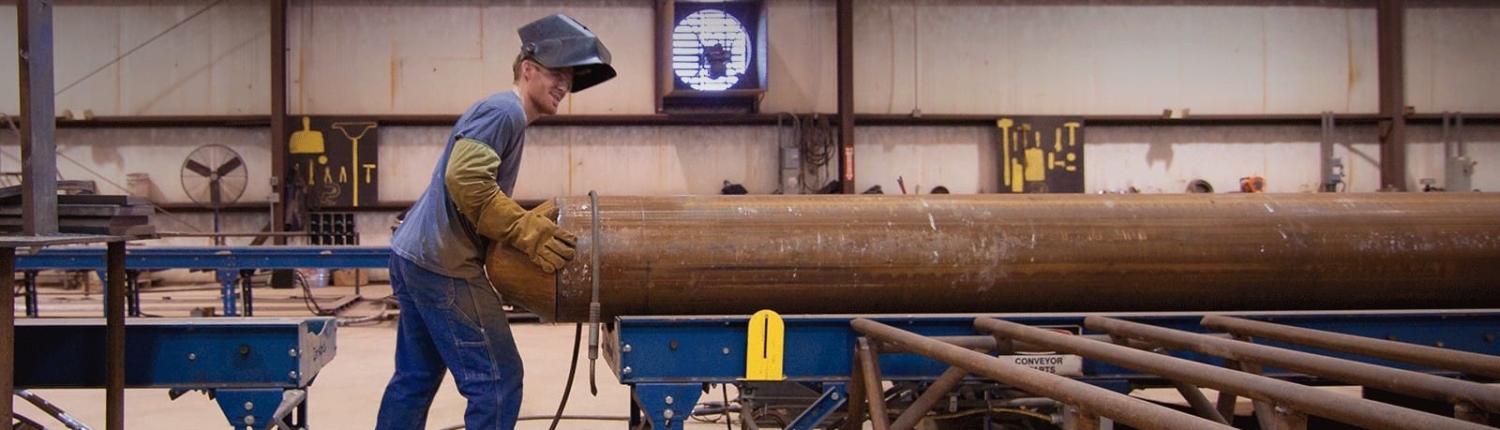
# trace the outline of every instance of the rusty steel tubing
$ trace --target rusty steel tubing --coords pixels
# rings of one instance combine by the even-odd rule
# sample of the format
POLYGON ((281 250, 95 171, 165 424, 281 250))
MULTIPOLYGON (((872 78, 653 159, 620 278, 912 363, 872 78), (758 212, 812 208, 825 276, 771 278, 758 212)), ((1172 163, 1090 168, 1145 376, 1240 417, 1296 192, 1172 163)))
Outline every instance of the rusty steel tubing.
POLYGON ((1228 426, 1176 411, 1141 400, 1069 378, 1059 376, 999 360, 992 356, 933 340, 868 319, 860 318, 851 322, 854 329, 873 339, 900 345, 908 350, 984 376, 1038 395, 1049 397, 1131 426, 1144 429, 1234 429, 1228 426))
MULTIPOLYGON (((15 247, 0 247, 0 273, 8 274, 0 277, 0 370, 0 388, 0 393, 10 393, 14 391, 15 335, 14 323, 15 316, 14 295, 15 247)), ((13 422, 13 397, 4 394, 0 400, 0 422, 9 425, 13 422)))
POLYGON ((1500 357, 1482 354, 1431 347, 1400 342, 1308 329, 1221 315, 1206 315, 1201 323, 1204 327, 1223 332, 1268 339, 1294 344, 1420 365, 1433 368, 1451 370, 1500 379, 1500 357))
POLYGON ((486 268, 500 292, 548 321, 575 322, 588 319, 594 265, 599 268, 601 319, 624 315, 741 315, 768 308, 784 314, 1083 312, 1500 308, 1491 284, 1500 277, 1500 254, 1500 193, 1325 193, 1321 194, 951 195, 891 196, 599 196, 597 206, 586 197, 557 197, 560 226, 578 236, 577 257, 554 274, 543 273, 510 246, 493 246, 486 268))
POLYGON ((915 400, 890 425, 889 430, 911 430, 945 397, 956 388, 970 372, 960 367, 952 366, 943 373, 915 400))
POLYGON ((112 241, 106 243, 106 297, 105 301, 106 327, 105 375, 106 395, 106 430, 124 430, 125 401, 124 397, 126 348, 125 307, 125 255, 126 241, 112 241))
POLYGON ((1158 343, 1170 349, 1188 350, 1234 360, 1272 366, 1297 372, 1453 404, 1471 403, 1491 412, 1500 412, 1500 388, 1473 382, 1297 351, 1169 329, 1102 316, 1090 316, 1085 319, 1085 326, 1106 333, 1158 343))
POLYGON ((890 430, 887 405, 885 401, 879 362, 877 355, 866 338, 859 338, 856 344, 856 357, 860 363, 859 368, 861 375, 850 375, 861 377, 864 384, 868 406, 870 423, 874 430, 890 430))
POLYGON ((1326 417, 1338 421, 1373 429, 1484 429, 1489 427, 1364 399, 1354 398, 1294 383, 1170 357, 1103 342, 1085 339, 996 319, 982 317, 975 320, 975 326, 981 330, 1001 336, 1047 346, 1068 353, 1158 375, 1170 379, 1223 391, 1229 391, 1252 399, 1289 407, 1297 411, 1326 417))

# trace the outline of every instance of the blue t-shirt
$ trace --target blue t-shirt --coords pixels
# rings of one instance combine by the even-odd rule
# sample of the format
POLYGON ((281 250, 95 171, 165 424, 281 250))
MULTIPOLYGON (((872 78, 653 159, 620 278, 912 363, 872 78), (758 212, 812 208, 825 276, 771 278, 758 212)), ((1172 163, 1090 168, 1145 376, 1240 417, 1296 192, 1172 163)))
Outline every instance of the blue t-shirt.
POLYGON ((477 140, 491 147, 502 160, 495 179, 501 191, 507 196, 511 196, 519 168, 524 144, 525 113, 518 95, 513 91, 504 91, 490 96, 471 106, 458 120, 434 169, 429 185, 409 211, 392 237, 391 246, 393 252, 430 271, 456 278, 472 278, 484 275, 483 259, 490 241, 478 233, 474 223, 458 211, 447 190, 445 178, 446 167, 455 142, 462 138, 477 140))

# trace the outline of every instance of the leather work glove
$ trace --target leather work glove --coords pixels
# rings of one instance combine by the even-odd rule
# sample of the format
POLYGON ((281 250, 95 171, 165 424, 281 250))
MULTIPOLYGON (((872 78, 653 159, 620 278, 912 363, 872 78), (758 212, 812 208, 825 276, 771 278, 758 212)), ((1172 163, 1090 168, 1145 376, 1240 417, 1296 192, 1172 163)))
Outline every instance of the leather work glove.
POLYGON ((507 241, 513 246, 527 253, 533 263, 539 265, 546 273, 553 273, 574 258, 577 239, 575 235, 561 228, 554 221, 560 211, 550 199, 517 219, 507 233, 507 241))
POLYGON ((526 211, 512 200, 498 192, 487 206, 480 211, 477 224, 478 230, 481 234, 514 247, 527 254, 530 260, 547 273, 553 273, 573 258, 575 254, 574 249, 577 239, 575 235, 561 228, 553 221, 559 211, 550 200, 530 211, 526 211))
POLYGON ((528 212, 500 190, 493 179, 501 161, 492 148, 478 141, 463 138, 455 143, 446 168, 445 179, 449 195, 458 209, 475 224, 478 233, 492 240, 505 243, 527 254, 530 260, 547 273, 553 273, 573 258, 576 236, 560 228, 555 222, 558 210, 550 200, 528 212))

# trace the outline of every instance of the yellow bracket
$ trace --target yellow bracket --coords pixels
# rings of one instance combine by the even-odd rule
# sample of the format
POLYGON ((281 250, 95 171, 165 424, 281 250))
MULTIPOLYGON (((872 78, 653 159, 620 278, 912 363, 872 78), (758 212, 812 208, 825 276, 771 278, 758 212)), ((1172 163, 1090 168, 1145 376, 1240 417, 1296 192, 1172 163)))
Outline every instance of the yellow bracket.
POLYGON ((747 341, 746 374, 743 380, 752 381, 779 381, 787 379, 783 371, 784 343, 784 324, 779 314, 770 310, 762 310, 753 315, 749 323, 747 341))

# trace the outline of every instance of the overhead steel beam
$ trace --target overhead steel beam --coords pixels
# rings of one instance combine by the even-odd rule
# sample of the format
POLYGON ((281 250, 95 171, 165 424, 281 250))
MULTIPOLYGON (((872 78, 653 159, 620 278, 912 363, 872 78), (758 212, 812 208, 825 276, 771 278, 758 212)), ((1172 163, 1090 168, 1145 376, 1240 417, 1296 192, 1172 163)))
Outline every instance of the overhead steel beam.
POLYGON ((854 70, 853 0, 838 0, 836 9, 838 90, 838 137, 839 145, 838 160, 839 176, 843 194, 855 194, 855 144, 854 125, 855 121, 854 90, 854 70))
MULTIPOLYGON (((288 0, 268 0, 270 8, 271 34, 271 109, 270 126, 272 165, 272 188, 276 196, 273 200, 269 223, 271 232, 282 232, 285 228, 286 222, 287 204, 295 204, 286 198, 288 178, 285 177, 288 154, 288 145, 286 132, 288 69, 286 58, 287 54, 287 26, 288 0)), ((286 237, 274 236, 274 243, 280 245, 286 244, 286 237)))
POLYGON ((1404 50, 1404 19, 1406 11, 1405 0, 1379 0, 1377 10, 1379 97, 1381 119, 1379 128, 1381 145, 1380 176, 1382 189, 1392 191, 1407 191, 1406 168, 1406 141, 1404 50))
POLYGON ((51 0, 23 0, 18 3, 20 104, 23 117, 20 124, 23 186, 22 201, 22 232, 29 236, 58 234, 55 131, 53 8, 51 0))

